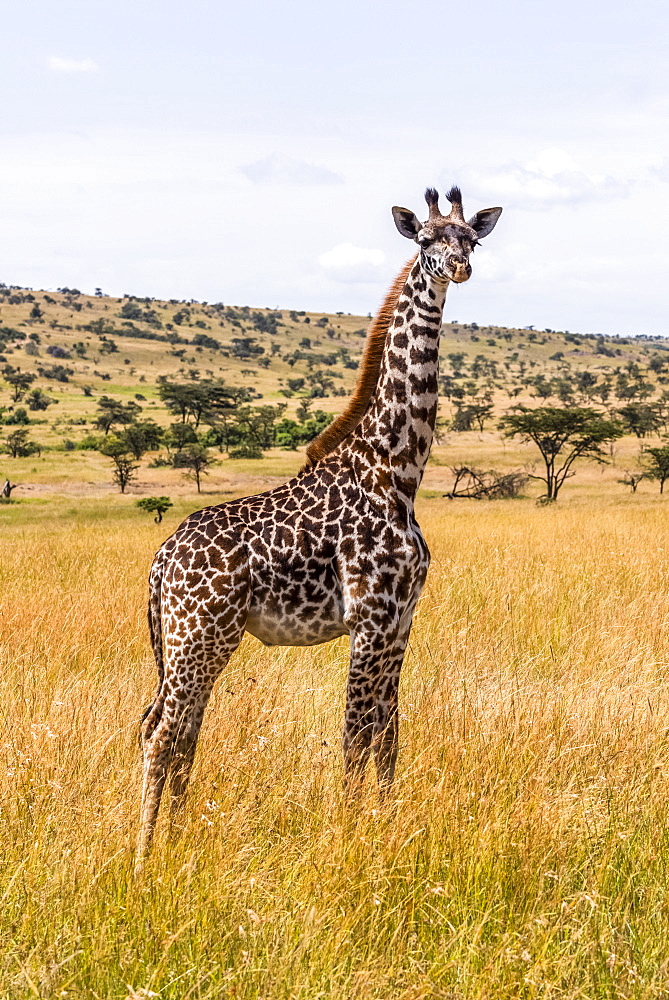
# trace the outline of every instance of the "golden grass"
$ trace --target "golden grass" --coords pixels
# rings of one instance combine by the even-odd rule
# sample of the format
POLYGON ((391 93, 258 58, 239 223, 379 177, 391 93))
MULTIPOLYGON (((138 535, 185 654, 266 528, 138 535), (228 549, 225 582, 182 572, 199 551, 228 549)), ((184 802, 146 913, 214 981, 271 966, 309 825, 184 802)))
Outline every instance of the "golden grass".
POLYGON ((121 997, 397 1000, 541 997, 660 997, 669 991, 666 808, 669 775, 667 669, 669 528, 662 498, 647 496, 632 503, 589 499, 543 509, 523 501, 472 505, 423 500, 419 513, 434 556, 429 581, 417 613, 402 683, 401 751, 395 802, 382 810, 370 779, 358 811, 345 811, 340 790, 339 736, 347 661, 345 640, 311 650, 267 649, 247 638, 219 683, 207 716, 186 814, 169 836, 165 815, 146 875, 136 884, 131 876, 139 792, 138 719, 156 680, 144 620, 145 581, 151 554, 184 511, 156 527, 125 504, 90 500, 70 512, 66 501, 12 507, 0 542, 2 763, 0 773, 3 843, 0 871, 0 997, 121 997))

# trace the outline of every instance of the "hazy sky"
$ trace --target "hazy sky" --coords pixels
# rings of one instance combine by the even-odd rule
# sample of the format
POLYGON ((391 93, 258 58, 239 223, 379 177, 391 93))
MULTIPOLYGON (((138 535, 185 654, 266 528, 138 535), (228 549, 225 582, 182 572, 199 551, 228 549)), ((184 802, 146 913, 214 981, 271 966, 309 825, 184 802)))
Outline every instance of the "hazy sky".
POLYGON ((412 246, 396 232, 389 209, 399 203, 424 216, 423 188, 460 183, 467 212, 501 204, 505 210, 495 231, 474 255, 472 281, 448 291, 447 319, 583 331, 669 334, 669 9, 665 3, 486 0, 465 4, 292 0, 271 3, 153 0, 32 0, 3 7, 0 122, 0 282, 49 288, 60 286, 230 303, 359 312, 373 311, 412 246))

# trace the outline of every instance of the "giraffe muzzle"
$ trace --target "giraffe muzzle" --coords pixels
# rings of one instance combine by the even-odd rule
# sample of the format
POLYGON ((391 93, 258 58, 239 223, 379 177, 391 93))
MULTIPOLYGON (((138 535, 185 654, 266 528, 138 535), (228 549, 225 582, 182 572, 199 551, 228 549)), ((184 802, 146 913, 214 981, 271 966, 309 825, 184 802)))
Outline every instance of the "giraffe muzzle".
POLYGON ((463 283, 467 281, 471 275, 471 268, 469 264, 465 263, 452 263, 451 266, 452 272, 452 276, 451 280, 456 283, 463 283))

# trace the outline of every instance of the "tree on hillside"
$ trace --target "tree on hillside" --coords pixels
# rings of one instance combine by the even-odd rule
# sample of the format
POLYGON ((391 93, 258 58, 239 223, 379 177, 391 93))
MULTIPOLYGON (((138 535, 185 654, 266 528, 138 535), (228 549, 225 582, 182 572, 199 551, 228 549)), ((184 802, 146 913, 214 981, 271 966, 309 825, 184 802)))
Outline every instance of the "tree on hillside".
POLYGON ((198 439, 197 435, 191 424, 179 423, 173 423, 165 434, 163 439, 169 455, 173 452, 177 453, 183 450, 187 444, 197 443, 198 439))
MULTIPOLYGON (((210 419, 210 427, 203 439, 204 444, 218 447, 220 452, 229 452, 237 439, 237 431, 236 410, 218 413, 214 419, 210 419)), ((186 427, 192 431, 190 425, 178 425, 172 425, 173 429, 177 427, 186 427)), ((197 439, 193 431, 193 440, 197 439)))
POLYGON ((4 425, 29 425, 30 423, 28 412, 24 407, 16 407, 10 415, 4 418, 4 425))
MULTIPOLYGON (((265 405, 256 407, 246 406, 241 406, 236 410, 235 430, 238 444, 251 446, 261 453, 259 457, 262 457, 262 449, 271 448, 275 442, 275 424, 283 415, 287 405, 282 403, 275 406, 265 405)), ((240 455, 236 457, 245 457, 240 455)))
POLYGON ((631 402, 616 411, 628 430, 639 438, 643 438, 650 434, 657 433, 663 422, 662 414, 656 404, 650 403, 631 402))
POLYGON ((603 376, 602 381, 597 383, 592 390, 592 395, 600 401, 605 407, 609 400, 612 391, 611 380, 611 376, 607 374, 603 376))
POLYGON ((208 474, 209 467, 212 463, 211 455, 207 448, 198 441, 187 445, 174 456, 174 467, 184 469, 184 478, 194 480, 199 494, 201 491, 201 477, 208 474))
POLYGON ((94 424, 106 434, 116 425, 127 426, 136 421, 142 409, 137 403, 131 400, 127 403, 105 396, 101 396, 98 402, 98 415, 94 424))
POLYGON ((500 427, 507 437, 519 436, 524 440, 534 442, 539 449, 545 466, 545 474, 541 476, 530 475, 546 484, 546 492, 541 499, 550 502, 557 500, 558 494, 566 479, 574 475, 573 464, 578 458, 589 458, 601 463, 607 461, 601 446, 622 436, 624 429, 619 422, 606 419, 593 409, 577 407, 567 408, 541 407, 533 409, 522 406, 515 413, 506 415, 500 422, 500 427))
POLYGON ((247 359, 252 358, 265 352, 265 348, 257 344, 255 337, 236 337, 232 339, 230 351, 233 356, 242 359, 247 359))
POLYGON ((118 436, 127 446, 127 450, 131 452, 136 460, 141 459, 145 452, 155 450, 160 446, 163 436, 162 429, 152 420, 130 423, 118 436))
POLYGON ((13 402, 19 402, 35 380, 37 376, 33 373, 23 371, 8 364, 2 370, 4 380, 10 385, 10 394, 13 402))
POLYGON ((666 444, 662 446, 647 448, 642 453, 641 460, 645 468, 647 478, 660 482, 660 493, 663 493, 665 483, 669 476, 669 445, 666 444))
POLYGON ((220 412, 231 409, 250 398, 246 388, 227 385, 223 379, 194 380, 190 382, 172 382, 163 376, 158 379, 159 396, 169 411, 180 418, 182 423, 191 422, 197 428, 202 420, 206 420, 216 416, 220 412))
POLYGON ((153 326, 161 326, 162 324, 156 311, 149 308, 142 309, 140 305, 135 301, 129 300, 123 304, 119 312, 120 317, 127 320, 143 321, 153 326))
POLYGON ((299 422, 304 423, 310 416, 310 411, 314 401, 308 397, 304 397, 301 401, 296 410, 296 415, 299 422))
POLYGON ((126 442, 115 436, 109 436, 100 447, 100 452, 111 459, 114 465, 113 478, 118 485, 121 493, 125 493, 127 486, 137 478, 136 474, 138 466, 134 460, 134 457, 130 451, 126 442))
POLYGON ((644 379, 638 367, 635 363, 627 363, 628 372, 618 372, 615 385, 615 394, 619 400, 625 400, 644 399, 651 395, 655 388, 655 384, 644 379))
POLYGON ((206 334, 198 333, 192 338, 192 344, 197 347, 203 347, 212 350, 221 350, 222 345, 218 340, 206 334))
POLYGON ((563 406, 573 406, 575 402, 574 397, 574 386, 569 378, 565 377, 555 377, 552 381, 553 394, 557 397, 563 406))
POLYGON ((478 402, 474 401, 471 405, 456 403, 456 411, 449 428, 453 431, 460 432, 471 431, 476 423, 480 432, 484 430, 485 422, 491 418, 493 414, 493 407, 491 403, 478 402))
POLYGON ((579 393, 588 400, 591 400, 597 386, 598 376, 587 370, 577 371, 574 375, 574 380, 579 393))
POLYGON ((28 431, 24 426, 7 435, 6 439, 0 446, 4 451, 14 458, 19 458, 28 457, 33 454, 37 453, 41 453, 41 446, 36 442, 30 440, 28 431))
POLYGON ((453 370, 453 377, 459 378, 463 375, 463 371, 466 366, 466 356, 464 352, 455 352, 447 354, 447 358, 450 363, 453 370))
POLYGON ((543 374, 542 375, 538 375, 528 380, 528 386, 531 387, 531 392, 533 396, 538 397, 542 399, 546 399, 553 395, 553 387, 550 381, 547 380, 543 374))

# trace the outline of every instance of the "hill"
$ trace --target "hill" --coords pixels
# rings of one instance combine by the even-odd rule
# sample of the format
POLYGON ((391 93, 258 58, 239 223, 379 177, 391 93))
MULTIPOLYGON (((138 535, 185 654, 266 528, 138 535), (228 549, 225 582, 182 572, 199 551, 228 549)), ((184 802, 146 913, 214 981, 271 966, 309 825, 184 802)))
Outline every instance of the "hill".
MULTIPOLYGON (((306 398, 313 408, 332 414, 340 412, 355 381, 369 317, 262 308, 203 302, 86 294, 66 287, 50 292, 0 285, 0 370, 5 378, 28 376, 24 393, 4 381, 0 387, 0 421, 6 434, 28 401, 29 433, 41 450, 41 459, 4 461, 5 474, 17 467, 35 483, 108 481, 107 460, 80 454, 80 446, 93 430, 101 396, 137 404, 137 412, 166 428, 174 419, 160 398, 158 379, 187 382, 223 379, 248 405, 284 404, 286 416, 293 418, 306 398)), ((443 397, 437 442, 443 442, 445 432, 468 432, 492 433, 498 416, 517 403, 588 404, 618 412, 631 403, 646 414, 641 434, 663 431, 669 418, 669 341, 663 338, 620 338, 563 331, 522 329, 452 323, 443 325, 440 384, 443 397)), ((284 476, 298 467, 300 458, 283 452, 261 474, 284 476)), ((446 461, 436 449, 434 463, 446 461)))

